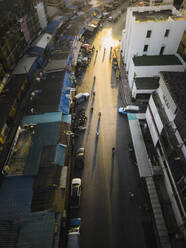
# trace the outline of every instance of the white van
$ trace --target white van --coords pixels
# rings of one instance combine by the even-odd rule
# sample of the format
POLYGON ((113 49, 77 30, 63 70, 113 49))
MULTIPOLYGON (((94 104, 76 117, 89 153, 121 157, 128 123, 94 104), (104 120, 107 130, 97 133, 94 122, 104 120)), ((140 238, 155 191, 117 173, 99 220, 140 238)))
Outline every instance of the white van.
POLYGON ((139 110, 139 106, 133 105, 129 105, 125 107, 124 110, 126 112, 138 112, 139 110))
POLYGON ((124 107, 120 107, 118 111, 120 114, 126 114, 131 112, 132 113, 138 112, 139 110, 139 106, 131 105, 126 106, 124 109, 124 107))

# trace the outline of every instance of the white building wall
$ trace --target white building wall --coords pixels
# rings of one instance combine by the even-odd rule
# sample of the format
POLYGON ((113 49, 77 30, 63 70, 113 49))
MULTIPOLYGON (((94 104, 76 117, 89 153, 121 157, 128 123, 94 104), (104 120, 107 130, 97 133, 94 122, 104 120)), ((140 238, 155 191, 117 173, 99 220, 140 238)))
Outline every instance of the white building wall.
POLYGON ((171 9, 176 15, 180 14, 174 7, 169 5, 170 6, 164 6, 138 7, 128 8, 127 12, 126 25, 125 27, 126 31, 124 54, 124 62, 126 65, 126 69, 128 72, 130 65, 131 59, 133 56, 152 55, 159 55, 162 46, 166 47, 163 54, 174 54, 176 53, 186 26, 186 20, 176 20, 174 21, 171 17, 167 20, 142 22, 136 22, 135 18, 133 15, 133 11, 142 12, 148 10, 153 10, 157 11, 165 9, 171 9), (152 31, 150 38, 145 38, 148 30, 152 31), (164 37, 166 29, 170 30, 168 37, 164 37), (147 52, 144 52, 144 45, 148 45, 148 49, 147 52))
POLYGON ((151 90, 149 89, 150 90, 146 89, 140 89, 142 90, 137 89, 135 84, 134 84, 132 92, 132 97, 135 98, 137 98, 135 97, 139 94, 152 94, 152 92, 156 91, 152 89, 151 90))
POLYGON ((176 108, 177 108, 175 103, 169 92, 169 91, 166 86, 165 83, 162 83, 163 81, 162 77, 160 75, 160 86, 157 92, 158 92, 159 97, 161 101, 166 114, 168 119, 169 119, 170 123, 171 122, 175 119, 175 114, 176 108))
MULTIPOLYGON (((153 142, 154 146, 156 146, 159 139, 159 134, 157 134, 162 132, 163 124, 161 120, 157 111, 157 109, 153 100, 152 95, 149 102, 150 109, 148 106, 146 113, 146 119, 149 129, 153 142), (155 127, 154 120, 156 121, 156 125, 155 127), (150 110, 151 107, 151 112, 150 110), (152 116, 153 114, 153 118, 152 116), (157 130, 158 128, 158 132, 157 130)), ((157 148, 157 150, 159 157, 159 161, 163 170, 164 176, 164 180, 165 184, 173 209, 176 219, 178 226, 180 226, 183 224, 184 220, 181 215, 180 211, 178 207, 177 198, 176 200, 175 195, 172 188, 172 184, 171 185, 170 179, 167 173, 167 167, 166 169, 163 163, 164 157, 162 159, 160 151, 159 153, 158 150, 157 148)), ((177 192, 176 185, 174 185, 174 188, 176 190, 178 198, 179 198, 179 193, 177 192)), ((183 206, 182 207, 182 213, 186 214, 185 213, 183 206)), ((172 182, 174 184, 174 180, 172 177, 172 182)), ((171 171, 168 169, 169 170, 169 174, 171 175, 171 171)))
POLYGON ((146 113, 146 119, 149 129, 153 142, 153 143, 155 147, 157 143, 159 138, 158 135, 157 131, 154 125, 152 116, 151 115, 149 108, 147 108, 146 113))

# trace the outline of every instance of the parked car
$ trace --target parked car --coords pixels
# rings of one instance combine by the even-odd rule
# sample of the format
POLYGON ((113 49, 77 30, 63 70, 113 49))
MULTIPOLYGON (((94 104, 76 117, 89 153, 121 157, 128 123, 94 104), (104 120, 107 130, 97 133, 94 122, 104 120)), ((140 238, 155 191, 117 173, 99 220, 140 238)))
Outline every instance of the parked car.
POLYGON ((67 248, 79 248, 80 246, 80 227, 81 219, 79 218, 73 218, 75 219, 71 219, 70 222, 67 238, 67 248))
POLYGON ((86 101, 89 97, 89 93, 78 93, 75 97, 74 95, 74 99, 73 99, 75 103, 79 104, 86 101))
POLYGON ((85 150, 85 148, 79 148, 76 153, 75 160, 75 167, 79 169, 82 169, 84 166, 85 150))
POLYGON ((71 198, 70 207, 73 208, 78 208, 80 206, 80 202, 81 188, 81 179, 79 178, 74 178, 73 180, 72 178, 71 189, 71 198))
POLYGON ((70 220, 68 232, 69 233, 75 232, 80 233, 81 218, 74 218, 70 219, 70 220))
POLYGON ((126 106, 124 109, 124 107, 120 107, 118 111, 121 115, 122 114, 135 113, 139 111, 139 106, 131 105, 126 106))
POLYGON ((110 14, 110 12, 103 12, 102 17, 103 19, 107 18, 110 14))
POLYGON ((109 22, 112 22, 113 18, 112 16, 109 16, 108 19, 109 22))

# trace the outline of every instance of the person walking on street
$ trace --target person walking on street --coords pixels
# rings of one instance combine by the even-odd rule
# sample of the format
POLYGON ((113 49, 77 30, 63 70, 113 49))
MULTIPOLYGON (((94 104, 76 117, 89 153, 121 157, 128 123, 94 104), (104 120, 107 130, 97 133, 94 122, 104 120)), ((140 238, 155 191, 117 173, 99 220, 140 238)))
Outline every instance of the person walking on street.
POLYGON ((132 200, 134 197, 134 193, 133 192, 129 192, 129 195, 132 200))

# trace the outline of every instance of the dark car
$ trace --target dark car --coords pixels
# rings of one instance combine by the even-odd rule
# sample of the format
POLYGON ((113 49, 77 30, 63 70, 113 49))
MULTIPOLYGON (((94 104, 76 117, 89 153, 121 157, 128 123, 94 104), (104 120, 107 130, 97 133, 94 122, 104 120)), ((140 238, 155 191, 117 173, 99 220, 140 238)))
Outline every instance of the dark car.
POLYGON ((75 160, 75 167, 78 169, 82 169, 84 166, 85 150, 85 148, 79 148, 76 153, 75 160))

